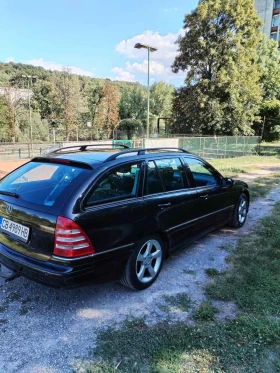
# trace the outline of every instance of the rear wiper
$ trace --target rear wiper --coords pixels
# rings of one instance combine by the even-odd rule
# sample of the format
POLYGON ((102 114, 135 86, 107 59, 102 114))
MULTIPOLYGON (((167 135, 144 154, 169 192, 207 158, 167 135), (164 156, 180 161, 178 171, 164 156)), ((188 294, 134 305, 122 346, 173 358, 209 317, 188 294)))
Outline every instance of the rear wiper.
POLYGON ((19 195, 16 193, 6 191, 0 190, 0 194, 10 196, 15 198, 19 198, 19 195))

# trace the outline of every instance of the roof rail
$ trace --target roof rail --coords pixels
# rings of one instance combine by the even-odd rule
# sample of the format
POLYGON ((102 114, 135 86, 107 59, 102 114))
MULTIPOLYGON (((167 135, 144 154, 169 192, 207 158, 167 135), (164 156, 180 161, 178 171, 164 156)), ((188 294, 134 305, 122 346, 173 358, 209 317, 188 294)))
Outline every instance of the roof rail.
POLYGON ((114 149, 119 148, 129 149, 129 147, 125 145, 120 144, 116 145, 110 144, 88 144, 84 145, 77 145, 65 147, 60 148, 50 152, 47 154, 52 154, 61 152, 62 150, 69 149, 73 149, 78 148, 79 151, 86 151, 88 147, 105 147, 109 148, 111 147, 114 149), (113 147, 114 145, 114 148, 113 147))
POLYGON ((155 151, 157 150, 174 151, 186 153, 190 153, 189 152, 181 148, 169 147, 160 147, 158 148, 147 148, 135 149, 127 150, 120 152, 114 154, 108 157, 104 162, 108 162, 116 159, 116 158, 125 154, 133 153, 137 153, 138 156, 146 154, 147 151, 155 151))

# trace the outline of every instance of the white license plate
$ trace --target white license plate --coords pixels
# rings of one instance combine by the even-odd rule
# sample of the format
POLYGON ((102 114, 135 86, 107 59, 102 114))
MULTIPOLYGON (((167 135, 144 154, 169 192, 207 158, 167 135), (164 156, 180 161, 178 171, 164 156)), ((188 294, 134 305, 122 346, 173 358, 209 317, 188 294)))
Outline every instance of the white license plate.
POLYGON ((28 240, 29 234, 30 229, 29 228, 25 226, 14 222, 10 220, 3 217, 3 218, 0 217, 1 229, 4 232, 10 233, 17 237, 21 240, 25 242, 29 241, 28 240), (2 219, 2 223, 1 222, 2 219))

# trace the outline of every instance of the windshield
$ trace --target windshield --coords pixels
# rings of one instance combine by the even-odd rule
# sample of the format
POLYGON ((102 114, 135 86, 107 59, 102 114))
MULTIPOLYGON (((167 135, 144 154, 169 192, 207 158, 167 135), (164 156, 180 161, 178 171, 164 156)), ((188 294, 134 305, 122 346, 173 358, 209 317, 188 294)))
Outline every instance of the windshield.
POLYGON ((3 192, 13 193, 18 196, 23 200, 41 205, 52 206, 65 190, 77 177, 83 170, 83 169, 62 164, 50 164, 38 162, 29 162, 13 172, 1 180, 0 181, 0 193, 3 192))

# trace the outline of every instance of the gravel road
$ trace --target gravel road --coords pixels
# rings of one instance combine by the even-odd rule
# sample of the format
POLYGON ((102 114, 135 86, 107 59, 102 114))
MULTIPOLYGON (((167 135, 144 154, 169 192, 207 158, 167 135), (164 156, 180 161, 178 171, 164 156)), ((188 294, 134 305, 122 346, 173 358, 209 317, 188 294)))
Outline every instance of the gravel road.
MULTIPOLYGON (((48 288, 20 277, 9 284, 0 279, 0 373, 57 373, 72 372, 73 367, 81 358, 86 357, 91 348, 94 347, 96 334, 99 328, 112 324, 119 323, 128 317, 146 315, 148 322, 153 323, 166 318, 166 314, 159 305, 164 304, 164 295, 174 295, 184 292, 188 294, 194 306, 199 305, 204 298, 203 289, 208 280, 204 270, 210 267, 222 270, 226 268, 225 258, 228 254, 222 247, 226 245, 234 245, 239 237, 246 236, 258 221, 263 217, 269 214, 274 204, 280 200, 280 187, 276 187, 266 198, 260 199, 252 203, 247 221, 244 227, 237 231, 227 228, 215 232, 168 259, 165 263, 161 273, 155 284, 144 292, 135 292, 125 288, 118 284, 103 285, 98 287, 66 291, 48 288)), ((219 306, 223 315, 231 316, 234 310, 221 302, 219 306)), ((172 312, 169 316, 173 319, 187 318, 186 314, 179 312, 172 312)))

